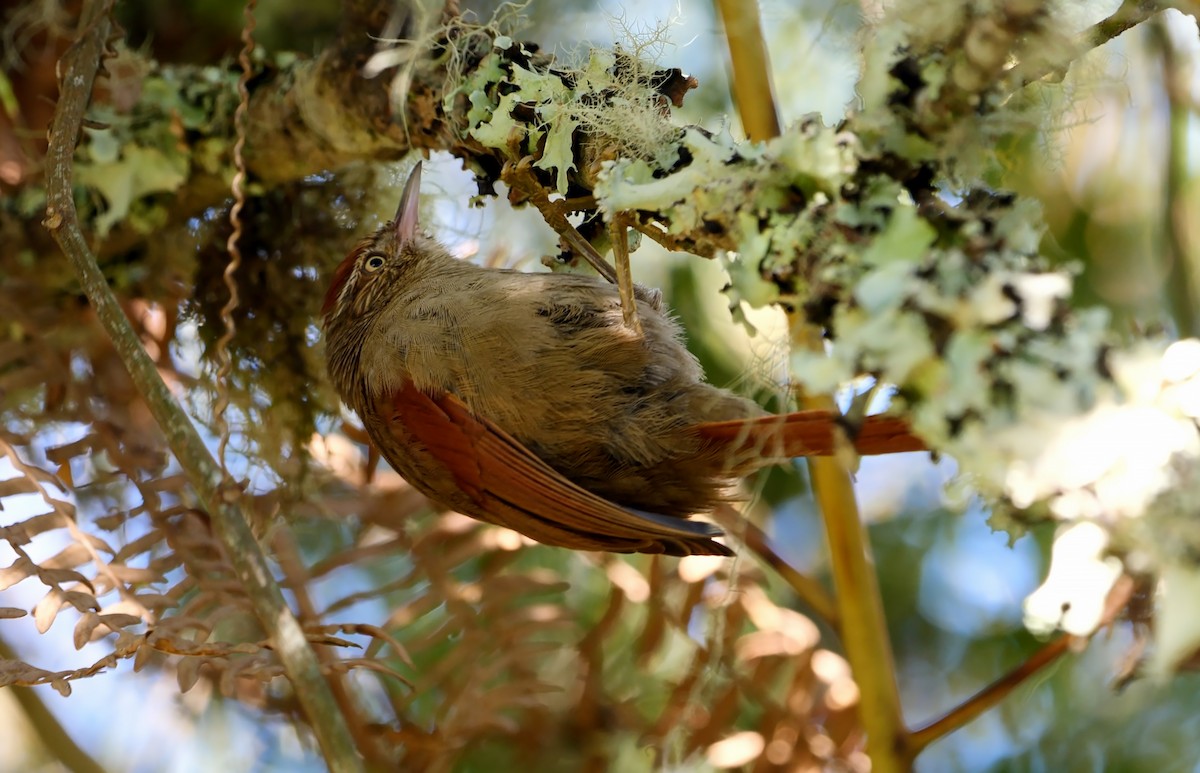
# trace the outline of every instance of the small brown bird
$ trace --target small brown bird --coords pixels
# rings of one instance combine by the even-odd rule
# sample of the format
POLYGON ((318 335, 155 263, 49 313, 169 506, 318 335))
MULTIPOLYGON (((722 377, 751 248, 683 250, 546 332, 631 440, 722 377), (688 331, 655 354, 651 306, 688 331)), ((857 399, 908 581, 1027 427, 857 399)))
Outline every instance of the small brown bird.
MULTIPOLYGON (((333 384, 383 455, 410 484, 441 505, 482 520, 509 527, 543 543, 577 549, 649 553, 731 555, 729 548, 710 539, 722 533, 710 524, 687 520, 725 500, 731 483, 755 469, 795 456, 831 454, 836 418, 819 410, 772 416, 751 401, 703 382, 698 363, 682 344, 680 327, 664 312, 658 291, 636 288, 642 334, 625 325, 617 289, 599 278, 557 273, 525 273, 481 267, 452 257, 440 244, 418 232, 420 164, 408 179, 394 220, 358 244, 336 269, 323 308, 327 364, 333 384)), ((900 418, 870 417, 856 436, 860 453, 886 453, 924 448, 900 418)))

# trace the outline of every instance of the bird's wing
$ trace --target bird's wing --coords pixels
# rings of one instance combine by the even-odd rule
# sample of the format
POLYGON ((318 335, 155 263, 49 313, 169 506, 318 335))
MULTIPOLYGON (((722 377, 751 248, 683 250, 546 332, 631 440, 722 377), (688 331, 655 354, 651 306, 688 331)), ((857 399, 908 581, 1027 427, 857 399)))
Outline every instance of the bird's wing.
POLYGON ((494 520, 542 542, 581 549, 672 554, 733 555, 727 547, 709 539, 722 533, 710 524, 624 508, 573 483, 488 419, 474 415, 460 399, 449 393, 430 395, 408 382, 393 394, 393 419, 409 437, 415 438, 434 459, 451 473, 461 491, 494 520))

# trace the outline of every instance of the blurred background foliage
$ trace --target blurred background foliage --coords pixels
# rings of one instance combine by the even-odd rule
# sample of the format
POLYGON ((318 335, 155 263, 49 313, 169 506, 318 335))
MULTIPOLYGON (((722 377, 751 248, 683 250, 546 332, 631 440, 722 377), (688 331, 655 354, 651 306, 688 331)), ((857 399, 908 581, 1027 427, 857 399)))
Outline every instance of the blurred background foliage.
MULTIPOLYGON (((1117 330, 1197 334, 1200 321, 1182 289, 1200 261, 1197 126, 1199 39, 1193 19, 1168 13, 1083 56, 1060 83, 1033 85, 1020 97, 1041 120, 1018 125, 1000 144, 994 185, 1039 198, 1049 225, 1044 253, 1081 271, 1075 303, 1112 307, 1117 330)), ((298 557, 309 568, 338 560, 333 547, 352 539, 347 521, 305 513, 311 433, 332 433, 339 418, 316 351, 316 311, 327 273, 357 237, 389 215, 400 169, 382 166, 332 172, 255 195, 247 211, 235 387, 241 392, 238 448, 254 493, 283 502, 293 526, 298 557)), ((910 724, 938 715, 1029 656, 1041 644, 1021 626, 1021 601, 1044 576, 1052 532, 1041 528, 1012 546, 985 526, 986 512, 947 507, 942 493, 953 463, 913 457, 866 460, 859 475, 910 724)), ((924 752, 917 765, 925 771, 1194 771, 1200 759, 1200 692, 1188 674, 1163 685, 1139 680, 1118 691, 1112 685, 1133 642, 1121 627, 1022 687, 1002 705, 924 752)), ((171 670, 131 671, 80 681, 71 700, 45 698, 75 741, 113 770, 320 769, 320 762, 271 711, 271 691, 233 702, 215 687, 178 694, 171 670)), ((709 2, 534 2, 522 10, 530 25, 522 36, 568 58, 584 42, 606 45, 670 19, 661 64, 680 67, 700 81, 676 119, 740 133, 729 92, 724 42, 709 2)), ((770 396, 786 372, 787 340, 782 321, 769 312, 754 313, 757 337, 732 323, 720 289, 726 281, 720 265, 643 246, 634 263, 641 281, 664 288, 711 380, 770 396)), ((765 0, 761 5, 784 124, 815 111, 834 123, 853 102, 862 18, 879 12, 872 2, 765 0)), ((130 296, 174 266, 180 276, 147 293, 172 323, 164 341, 179 364, 192 408, 204 417, 212 393, 207 351, 220 330, 215 313, 224 302, 225 210, 217 207, 189 221, 168 257, 124 254, 130 296)), ((514 211, 502 199, 470 207, 473 185, 454 160, 436 156, 427 169, 426 224, 463 257, 508 263, 533 271, 556 239, 531 210, 514 211)), ((237 0, 128 0, 118 10, 129 46, 163 63, 228 64, 240 43, 242 3, 237 0)), ((453 566, 449 574, 467 585, 493 576, 495 561, 569 580, 569 592, 551 582, 541 590, 580 612, 575 628, 547 629, 537 642, 525 642, 541 681, 579 675, 533 644, 574 648, 603 617, 622 572, 603 562, 541 547, 453 566)), ((827 562, 801 465, 764 475, 749 513, 772 534, 781 553, 809 574, 825 576, 827 562)), ((341 16, 338 2, 261 3, 257 41, 268 52, 314 53, 329 42, 341 16)), ((628 704, 668 702, 667 694, 637 691, 640 667, 631 649, 648 628, 645 611, 622 617, 602 663, 614 715, 596 726, 619 728, 628 704)), ((67 270, 57 253, 49 251, 0 256, 6 284, 53 295, 67 315, 87 316, 69 290, 41 275, 67 270)), ((382 587, 421 571, 397 552, 323 581, 315 568, 313 593, 321 604, 354 597, 355 587, 382 587)), ((53 769, 53 758, 30 732, 13 732, 24 720, 11 690, 0 692, 0 721, 8 731, 0 769, 53 769)), ((506 770, 541 759, 499 730, 492 741, 461 752, 457 770, 506 770)), ((0 635, 23 658, 75 663, 70 643, 7 627, 0 635)), ((402 630, 411 639, 446 625, 447 647, 421 651, 417 671, 432 669, 453 650, 455 613, 451 608, 402 630)), ((397 526, 395 498, 375 502, 393 515, 362 515, 348 496, 345 514, 419 538, 431 518, 397 526)), ((371 693, 371 701, 412 701, 407 715, 429 725, 438 695, 415 698, 398 689, 371 693)), ((633 738, 613 732, 612 770, 638 769, 648 763, 633 738)), ((9 429, 18 432, 23 392, 0 391, 9 429)), ((40 65, 7 61, 8 90, 40 65)), ((779 603, 806 612, 769 576, 760 579, 779 603)), ((1115 4, 1089 1, 1071 12, 1103 17, 1115 4)), ((533 770, 578 770, 588 755, 580 755, 533 770)), ((19 202, 22 184, 5 181, 6 209, 19 202)), ((0 7, 9 21, 34 2, 8 1, 0 7)), ((383 615, 395 597, 386 594, 362 602, 383 615)), ((677 674, 684 663, 668 653, 656 665, 677 674)), ((463 3, 487 19, 497 3, 463 3)), ((571 748, 571 739, 540 739, 548 747, 571 748)), ((651 576, 658 570, 635 558, 630 563, 651 576)), ((540 710, 569 709, 548 697, 540 710)), ((453 521, 443 538, 461 539, 453 521)), ((537 596, 512 602, 536 608, 537 596)))

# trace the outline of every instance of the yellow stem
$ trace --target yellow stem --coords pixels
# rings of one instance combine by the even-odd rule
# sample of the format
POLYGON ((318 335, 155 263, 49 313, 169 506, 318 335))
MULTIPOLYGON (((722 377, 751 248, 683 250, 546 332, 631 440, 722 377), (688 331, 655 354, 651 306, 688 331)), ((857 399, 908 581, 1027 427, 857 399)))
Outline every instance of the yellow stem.
MULTIPOLYGON (((904 726, 895 671, 881 597, 865 527, 860 518, 850 473, 837 456, 808 458, 815 498, 824 520, 830 552, 840 630, 847 657, 860 691, 860 718, 868 737, 867 749, 874 773, 899 773, 910 768, 904 754, 908 734, 904 726)), ((733 0, 715 0, 721 13, 732 60, 734 95, 747 137, 760 142, 779 135, 779 125, 757 5, 733 0)), ((817 352, 823 351, 820 333, 795 316, 791 318, 794 343, 817 352)), ((803 397, 804 407, 835 411, 836 405, 831 395, 803 397)))
POLYGON ((721 15, 731 57, 733 94, 743 126, 748 138, 755 141, 763 141, 779 135, 780 127, 771 83, 766 46, 762 34, 757 4, 739 0, 715 0, 721 15))
MULTIPOLYGON (((860 693, 860 719, 868 737, 867 751, 875 773, 897 773, 911 768, 903 753, 907 740, 884 609, 866 528, 859 513, 851 475, 837 455, 807 458, 815 498, 824 523, 829 549, 842 642, 860 693)), ((821 351, 820 333, 803 321, 793 318, 793 341, 811 350, 821 351)), ((802 395, 803 408, 837 411, 836 403, 830 395, 802 395)))

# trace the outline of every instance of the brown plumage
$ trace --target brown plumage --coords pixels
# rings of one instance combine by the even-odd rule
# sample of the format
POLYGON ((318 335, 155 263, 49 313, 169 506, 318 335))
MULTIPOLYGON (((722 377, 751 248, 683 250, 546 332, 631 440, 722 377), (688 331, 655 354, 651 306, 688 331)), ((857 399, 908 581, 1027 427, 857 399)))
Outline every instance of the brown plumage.
MULTIPOLYGON (((643 334, 639 336, 624 324, 617 289, 596 277, 483 268, 451 257, 439 243, 420 234, 416 223, 420 165, 408 180, 395 220, 361 242, 337 268, 323 307, 328 368, 334 385, 384 456, 411 485, 442 505, 483 520, 509 527, 543 543, 585 550, 730 555, 729 549, 711 539, 721 533, 709 524, 686 520, 721 503, 731 482, 757 468, 792 456, 833 453, 835 418, 821 411, 768 416, 755 403, 704 382, 698 364, 681 342, 681 330, 664 312, 658 292, 638 288, 636 293, 643 334)), ((885 453, 923 448, 901 419, 871 416, 856 439, 860 453, 885 453)))

